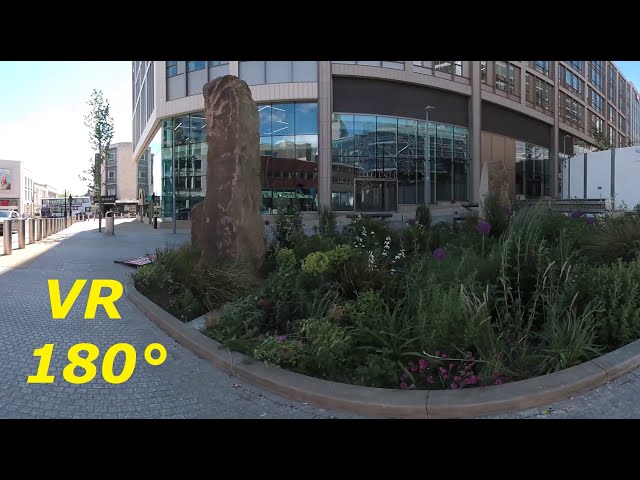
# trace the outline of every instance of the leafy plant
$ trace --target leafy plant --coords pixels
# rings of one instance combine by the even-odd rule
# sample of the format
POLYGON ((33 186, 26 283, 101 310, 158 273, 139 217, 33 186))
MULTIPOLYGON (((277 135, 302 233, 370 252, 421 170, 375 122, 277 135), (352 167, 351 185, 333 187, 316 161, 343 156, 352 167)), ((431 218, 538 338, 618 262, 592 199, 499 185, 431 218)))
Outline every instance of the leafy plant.
POLYGON ((640 221, 632 217, 612 217, 600 227, 591 229, 590 233, 586 238, 581 252, 591 261, 603 264, 610 264, 619 259, 627 261, 637 257, 638 249, 640 246, 640 221))
POLYGON ((134 277, 136 286, 140 291, 178 318, 185 322, 216 309, 231 301, 235 300, 249 291, 256 285, 256 280, 248 264, 234 261, 218 265, 210 265, 206 262, 202 252, 190 245, 185 245, 175 249, 157 249, 155 261, 138 269, 134 277))
POLYGON ((319 232, 321 236, 326 237, 335 237, 337 233, 337 222, 335 213, 327 206, 322 206, 318 209, 319 223, 319 232))
POLYGON ((416 219, 419 225, 421 225, 430 229, 432 221, 431 212, 428 206, 424 204, 419 204, 416 209, 416 219))

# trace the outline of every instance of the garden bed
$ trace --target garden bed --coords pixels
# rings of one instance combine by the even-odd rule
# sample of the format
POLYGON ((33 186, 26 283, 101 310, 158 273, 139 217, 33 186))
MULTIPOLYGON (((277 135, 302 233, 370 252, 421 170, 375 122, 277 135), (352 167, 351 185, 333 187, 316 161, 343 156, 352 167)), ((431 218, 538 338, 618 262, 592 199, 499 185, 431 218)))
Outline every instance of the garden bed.
POLYGON ((158 252, 156 263, 140 268, 135 277, 137 289, 184 322, 224 305, 218 320, 203 333, 235 350, 261 361, 304 374, 343 383, 397 389, 458 389, 511 382, 565 369, 589 360, 635 340, 640 336, 640 265, 635 250, 640 237, 640 224, 636 218, 587 217, 578 211, 569 216, 553 213, 540 206, 524 208, 514 213, 493 196, 485 204, 486 218, 481 222, 471 216, 462 226, 432 225, 426 209, 420 209, 416 220, 393 232, 383 221, 359 217, 338 234, 331 212, 320 212, 320 231, 312 236, 302 234, 300 217, 293 212, 278 215, 275 241, 267 256, 261 278, 253 282, 243 265, 208 266, 190 246, 175 252, 158 252))

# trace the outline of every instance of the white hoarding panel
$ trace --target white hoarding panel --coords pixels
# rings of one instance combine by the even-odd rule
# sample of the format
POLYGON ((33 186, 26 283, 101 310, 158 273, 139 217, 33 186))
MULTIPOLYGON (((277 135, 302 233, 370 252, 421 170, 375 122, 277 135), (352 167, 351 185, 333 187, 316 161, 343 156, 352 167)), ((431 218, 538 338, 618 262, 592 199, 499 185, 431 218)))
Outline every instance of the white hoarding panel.
POLYGON ((582 199, 584 194, 584 155, 579 155, 569 159, 570 164, 569 167, 569 172, 570 176, 568 198, 573 199, 582 199))
POLYGON ((620 207, 623 201, 630 210, 640 202, 640 148, 636 147, 627 147, 615 150, 615 204, 616 208, 620 207))
POLYGON ((587 154, 587 199, 606 199, 611 198, 611 150, 597 152, 591 152, 587 154))

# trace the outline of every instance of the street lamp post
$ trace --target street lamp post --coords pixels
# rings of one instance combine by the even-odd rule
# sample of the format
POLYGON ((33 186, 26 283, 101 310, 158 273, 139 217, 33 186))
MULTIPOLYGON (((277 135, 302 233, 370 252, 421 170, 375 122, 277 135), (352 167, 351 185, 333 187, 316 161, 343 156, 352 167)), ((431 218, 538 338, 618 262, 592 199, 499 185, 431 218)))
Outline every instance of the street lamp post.
POLYGON ((424 186, 424 204, 427 205, 429 204, 429 197, 430 163, 430 146, 429 123, 429 110, 436 108, 432 106, 426 106, 425 109, 425 145, 424 186))
POLYGON ((70 193, 68 198, 69 200, 69 217, 73 216, 72 215, 72 202, 73 198, 71 194, 70 193))
POLYGON ((64 201, 64 220, 65 226, 66 228, 67 218, 67 201, 66 190, 65 188, 64 201))

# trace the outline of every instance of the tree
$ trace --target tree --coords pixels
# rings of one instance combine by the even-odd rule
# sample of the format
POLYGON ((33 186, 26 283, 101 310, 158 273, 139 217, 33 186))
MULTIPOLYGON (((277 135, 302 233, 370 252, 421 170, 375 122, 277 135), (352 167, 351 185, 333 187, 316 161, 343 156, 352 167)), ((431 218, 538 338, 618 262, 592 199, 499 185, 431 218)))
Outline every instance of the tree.
POLYGON ((104 98, 102 92, 94 89, 88 102, 90 109, 89 113, 85 115, 84 120, 85 126, 89 128, 89 141, 95 153, 94 158, 90 160, 90 167, 80 176, 81 180, 90 182, 89 189, 93 191, 94 197, 98 198, 98 211, 99 231, 101 231, 102 199, 102 189, 103 185, 102 176, 102 166, 106 160, 108 151, 114 132, 114 126, 113 119, 110 114, 110 106, 108 100, 104 98))
POLYGON ((612 147, 611 140, 608 135, 607 135, 600 129, 595 129, 593 133, 593 137, 595 141, 595 146, 600 150, 607 150, 612 147))

